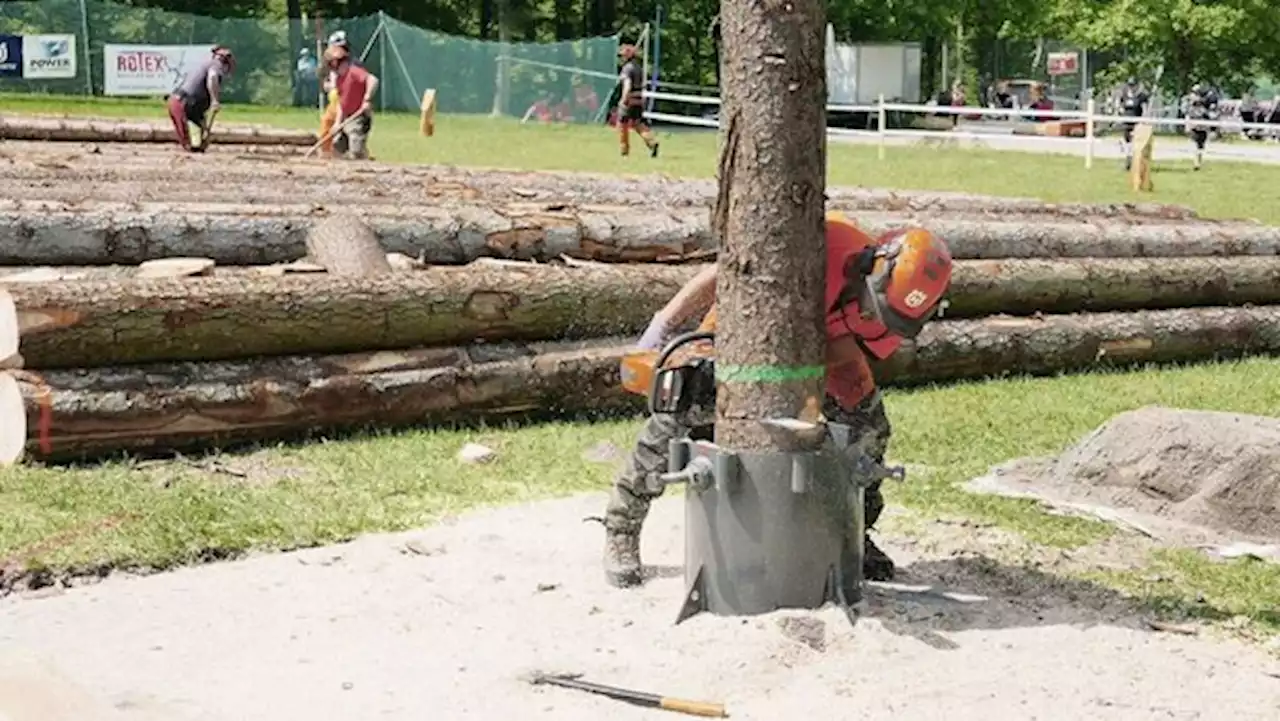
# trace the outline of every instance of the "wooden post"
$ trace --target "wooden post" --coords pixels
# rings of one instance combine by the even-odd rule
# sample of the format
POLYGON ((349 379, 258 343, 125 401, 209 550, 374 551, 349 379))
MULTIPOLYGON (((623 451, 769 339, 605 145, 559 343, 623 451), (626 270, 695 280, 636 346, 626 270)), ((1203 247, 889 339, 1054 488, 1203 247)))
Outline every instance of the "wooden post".
POLYGON ((1133 131, 1133 160, 1130 170, 1130 182, 1132 190, 1139 192, 1153 192, 1153 185, 1150 175, 1154 143, 1153 129, 1151 123, 1139 123, 1133 131))
POLYGON ((423 136, 430 137, 434 136, 436 107, 436 93, 435 89, 427 89, 424 93, 421 104, 420 127, 420 131, 423 136))
POLYGON ((823 397, 825 341, 824 317, 826 121, 825 39, 826 3, 822 0, 721 0, 723 82, 721 88, 719 191, 713 214, 713 227, 720 240, 717 292, 717 408, 716 443, 734 450, 755 451, 787 450, 759 421, 772 418, 809 419, 823 397))

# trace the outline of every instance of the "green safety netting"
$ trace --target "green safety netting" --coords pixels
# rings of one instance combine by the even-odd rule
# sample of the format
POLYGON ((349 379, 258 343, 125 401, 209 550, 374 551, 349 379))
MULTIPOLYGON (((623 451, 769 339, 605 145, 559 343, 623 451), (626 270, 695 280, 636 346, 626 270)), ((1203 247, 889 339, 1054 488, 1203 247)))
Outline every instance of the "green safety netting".
MULTIPOLYGON (((383 81, 377 104, 382 110, 418 110, 425 89, 435 89, 439 113, 498 113, 514 117, 552 115, 563 120, 595 121, 601 104, 606 103, 615 86, 618 40, 616 36, 550 43, 480 41, 425 30, 380 13, 366 17, 325 20, 319 30, 323 39, 336 30, 345 31, 357 56, 383 81)), ((208 17, 87 0, 42 0, 0 3, 0 35, 73 34, 76 38, 77 67, 74 78, 34 79, 0 74, 0 92, 103 95, 103 44, 189 45, 223 43, 233 47, 238 61, 237 73, 227 85, 227 101, 267 105, 316 105, 318 96, 317 80, 296 70, 300 48, 315 52, 317 29, 315 21, 208 17)))

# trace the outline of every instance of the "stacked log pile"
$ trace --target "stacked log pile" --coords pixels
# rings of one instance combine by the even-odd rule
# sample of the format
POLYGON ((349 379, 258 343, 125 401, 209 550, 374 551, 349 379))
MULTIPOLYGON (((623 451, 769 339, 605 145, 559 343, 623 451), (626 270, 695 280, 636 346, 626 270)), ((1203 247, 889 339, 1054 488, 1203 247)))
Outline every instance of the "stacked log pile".
MULTIPOLYGON (((655 311, 716 252, 707 217, 715 187, 710 182, 282 161, 158 162, 108 151, 72 156, 31 149, 0 168, 0 182, 12 189, 0 207, 0 369, 0 460, 78 457, 126 450, 162 451, 244 440, 281 438, 312 430, 373 424, 388 426, 529 414, 636 411, 642 404, 618 387, 618 360, 655 311)), ((932 383, 1016 373, 1056 373, 1129 363, 1194 361, 1280 351, 1280 227, 1203 219, 1184 207, 1057 205, 1023 199, 832 188, 828 204, 874 230, 919 223, 948 238, 958 263, 944 316, 877 371, 886 384, 932 383)))

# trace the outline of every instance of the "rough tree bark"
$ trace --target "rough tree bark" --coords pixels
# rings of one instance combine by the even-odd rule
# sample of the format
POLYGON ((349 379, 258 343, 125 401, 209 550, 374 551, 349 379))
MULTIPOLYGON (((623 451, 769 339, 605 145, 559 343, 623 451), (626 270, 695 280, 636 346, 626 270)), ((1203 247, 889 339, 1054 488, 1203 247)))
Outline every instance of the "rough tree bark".
POLYGON ((309 431, 363 426, 402 427, 425 423, 468 422, 526 414, 637 411, 643 401, 621 390, 618 376, 622 339, 586 343, 476 346, 330 356, 303 356, 218 363, 176 364, 52 371, 41 374, 53 397, 48 454, 41 450, 35 430, 40 412, 37 387, 24 382, 29 455, 42 460, 106 454, 124 450, 153 451, 208 447, 239 441, 296 437, 309 431))
POLYGON ((1280 303, 1280 257, 1129 258, 1071 258, 1056 260, 1021 259, 956 261, 945 317, 953 318, 1000 314, 1057 313, 1196 307, 1201 306, 1280 303))
POLYGON ((970 320, 941 321, 929 324, 914 344, 906 343, 892 358, 876 367, 876 378, 899 385, 983 378, 1014 374, 1038 375, 1146 363, 1198 362, 1280 351, 1280 306, 1181 309, 1020 317, 992 317, 970 320))
MULTIPOLYGON (((143 122, 10 116, 0 118, 0 139, 13 140, 99 142, 174 143, 176 138, 172 127, 143 122)), ((216 144, 231 145, 285 145, 307 147, 317 140, 314 132, 307 131, 247 126, 223 126, 215 128, 212 139, 216 144)))
MULTIPOLYGON (((25 203, 9 203, 23 209, 6 212, 0 202, 0 236, 10 240, 0 245, 0 263, 26 265, 135 264, 146 260, 176 256, 207 257, 222 265, 249 265, 293 260, 304 255, 307 230, 332 210, 359 215, 375 232, 384 249, 441 264, 465 263, 484 256, 544 260, 562 255, 616 262, 633 262, 714 253, 718 248, 705 210, 693 207, 467 202, 412 205, 346 205, 330 209, 309 205, 127 203, 86 202, 77 207, 59 203, 25 203)), ((933 215, 911 211, 903 213, 857 213, 852 217, 869 232, 877 233, 906 224, 919 224, 946 238, 956 259, 1091 257, 1175 257, 1245 255, 1280 255, 1280 228, 1245 224, 1044 221, 1028 216, 998 220, 976 215, 933 215)), ((811 212, 824 212, 820 198, 811 212)))
MULTIPOLYGON (((759 421, 771 418, 807 418, 823 396, 825 341, 822 307, 825 263, 824 235, 826 155, 825 4, 822 0, 721 0, 722 49, 719 191, 713 212, 713 234, 721 241, 717 290, 717 444, 749 451, 786 450, 786 441, 770 433, 759 421)), ((822 439, 807 441, 815 448, 822 439)))
MULTIPOLYGON (((249 268, 218 268, 213 277, 143 281, 134 279, 12 283, 9 287, 18 316, 6 316, 0 295, 0 362, 16 335, 4 336, 5 322, 21 332, 22 351, 32 368, 62 368, 173 361, 225 360, 258 356, 341 353, 462 344, 474 341, 535 341, 639 334, 656 311, 703 266, 650 264, 563 266, 500 262, 402 272, 373 280, 342 278, 322 273, 267 278, 249 268)), ((1280 303, 1280 258, 1258 258, 1005 260, 956 262, 946 319, 1001 314, 1059 313, 1280 303)))
POLYGON ((392 267, 374 231, 360 218, 341 211, 313 225, 308 233, 306 243, 308 259, 325 268, 333 276, 366 278, 392 273, 392 267))
MULTIPOLYGON (((297 356, 239 361, 52 370, 41 373, 51 393, 50 455, 39 450, 39 388, 23 381, 28 453, 39 459, 146 449, 157 451, 205 447, 232 440, 285 439, 312 429, 365 425, 389 428, 436 422, 461 422, 525 413, 561 416, 586 412, 640 411, 644 400, 622 390, 618 376, 620 359, 630 348, 630 337, 571 343, 482 345, 331 356, 297 356)), ((1148 363, 1189 362, 1280 352, 1280 306, 1253 308, 1206 308, 935 322, 875 372, 880 383, 899 386, 1016 374, 1050 374, 1148 363)), ((22 412, 6 411, 0 395, 0 443, 22 412)))
MULTIPOLYGON (((8 317, 15 333, 21 327, 23 352, 30 366, 45 369, 175 361, 222 360, 260 356, 343 353, 464 344, 473 341, 526 341, 588 338, 639 333, 657 310, 695 274, 700 266, 633 265, 571 268, 524 264, 518 266, 478 264, 459 268, 435 268, 372 278, 341 278, 322 273, 268 278, 248 271, 214 277, 156 281, 87 281, 13 284, 12 291, 20 315, 8 317)), ((0 296, 0 331, 5 321, 4 296, 0 296)))

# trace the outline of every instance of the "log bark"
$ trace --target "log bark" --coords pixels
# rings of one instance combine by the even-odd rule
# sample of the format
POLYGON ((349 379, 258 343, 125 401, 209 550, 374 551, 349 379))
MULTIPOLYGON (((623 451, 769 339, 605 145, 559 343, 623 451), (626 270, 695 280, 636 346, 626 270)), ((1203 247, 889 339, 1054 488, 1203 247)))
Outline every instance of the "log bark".
MULTIPOLYGON (((685 257, 710 247, 705 211, 599 206, 547 209, 539 205, 465 205, 418 206, 415 213, 363 218, 376 232, 383 249, 438 264, 462 264, 484 256, 546 261, 563 255, 594 260, 629 262, 685 257)), ((65 265, 135 264, 151 259, 179 256, 207 257, 222 265, 257 265, 292 261, 306 255, 306 235, 314 223, 328 215, 322 208, 309 215, 282 215, 260 210, 258 216, 183 212, 180 207, 165 213, 128 211, 98 212, 0 213, 0 237, 11 239, 0 246, 0 264, 29 265, 65 265)))
POLYGON ((1075 258, 1056 260, 1021 259, 957 261, 944 317, 959 318, 1000 314, 1065 313, 1251 304, 1280 304, 1280 257, 1199 257, 1195 258, 1075 258))
MULTIPOLYGON (((0 116, 0 139, 9 140, 95 142, 176 143, 175 132, 171 126, 140 122, 83 119, 0 116)), ((315 133, 307 131, 251 126, 232 126, 214 127, 213 142, 226 145, 276 145, 309 146, 317 140, 315 133)))
POLYGON ((22 350, 29 366, 42 369, 101 366, 161 361, 212 360, 295 354, 345 353, 468 343, 475 340, 502 341, 569 339, 640 333, 656 311, 699 269, 687 266, 601 266, 570 268, 525 264, 495 268, 483 265, 399 272, 379 278, 343 278, 320 273, 268 278, 255 273, 185 279, 142 281, 138 280, 24 284, 10 289, 20 310, 14 325, 22 330, 22 350))
MULTIPOLYGON (((213 184, 227 188, 251 185, 266 188, 289 186, 283 202, 315 187, 316 197, 334 197, 328 187, 357 184, 362 190, 399 200, 412 193, 443 200, 483 200, 498 202, 588 203, 709 207, 719 192, 716 180, 637 175, 625 176, 554 171, 520 171, 439 166, 411 166, 377 163, 337 167, 327 162, 265 157, 218 163, 215 168, 194 158, 182 158, 190 162, 160 164, 139 162, 105 153, 84 153, 71 157, 64 152, 41 159, 17 154, 14 163, 0 166, 8 197, 23 197, 14 190, 33 181, 46 190, 53 184, 94 184, 85 196, 106 199, 119 188, 127 201, 154 191, 159 199, 168 191, 182 193, 213 184)), ((849 211, 942 212, 1037 215, 1067 219, 1195 220, 1200 217, 1189 207, 1152 203, 1099 204, 1079 203, 1052 203, 1033 198, 1000 197, 941 191, 896 190, 843 186, 826 190, 831 206, 849 211)))
MULTIPOLYGON (((22 382, 28 431, 27 454, 44 460, 132 451, 160 451, 208 447, 233 441, 291 438, 311 429, 341 428, 373 424, 385 428, 541 413, 545 415, 641 411, 644 400, 622 390, 617 368, 632 339, 617 338, 568 344, 499 345, 358 354, 47 371, 42 375, 51 392, 52 406, 48 453, 39 448, 37 387, 22 382)), ((900 386, 1015 374, 1049 374, 1151 363, 1192 362, 1280 352, 1280 307, 1187 309, 935 322, 876 372, 882 384, 900 386)))
MULTIPOLYGON (((9 289, 18 311, 12 322, 22 332, 21 349, 31 367, 56 368, 171 361, 221 360, 275 355, 339 353, 460 344, 476 341, 532 341, 640 334, 655 313, 703 266, 643 264, 568 267, 503 262, 403 271, 375 280, 341 278, 322 273, 268 277, 251 268, 218 268, 214 277, 142 281, 123 273, 121 279, 15 284, 9 289)), ((1061 313, 1247 304, 1280 304, 1280 258, 1198 258, 1190 259, 1101 259, 957 261, 944 317, 948 319, 1003 314, 1061 313)))
MULTIPOLYGON (((42 375, 53 396, 47 452, 30 431, 27 453, 42 460, 98 456, 127 450, 144 453, 208 447, 247 441, 298 437, 311 431, 369 426, 402 427, 428 423, 468 422, 530 414, 635 411, 642 407, 641 398, 621 391, 618 375, 620 352, 617 341, 574 344, 480 346, 318 357, 295 357, 237 362, 104 368, 47 372, 42 375)), ((23 383, 28 427, 34 429, 40 413, 34 386, 23 383)))
POLYGON ((927 326, 915 343, 906 343, 891 359, 876 366, 876 377, 884 383, 903 385, 985 378, 1016 374, 1043 375, 1153 363, 1198 362, 1280 352, 1280 306, 1261 307, 1180 309, 1039 316, 1033 318, 999 317, 935 322, 927 326))
POLYGON ((392 273, 392 267, 373 230, 359 218, 351 214, 339 212, 316 223, 308 233, 306 243, 308 259, 325 268, 327 272, 335 276, 367 278, 392 273))
POLYGON ((10 373, 0 372, 0 467, 11 465, 22 459, 27 439, 27 421, 23 396, 18 383, 10 373))
POLYGON ((20 335, 18 318, 15 304, 11 296, 4 288, 0 286, 0 361, 16 355, 19 351, 19 345, 20 335))
MULTIPOLYGON (((562 255, 613 262, 637 262, 705 256, 717 250, 706 210, 637 206, 550 206, 533 203, 497 204, 479 202, 395 208, 345 206, 342 211, 358 214, 374 229, 384 249, 439 264, 464 264, 482 256, 549 261, 562 255)), ((222 265, 253 265, 290 261, 304 256, 307 230, 329 211, 307 206, 147 206, 142 210, 97 205, 86 212, 52 209, 35 212, 0 212, 0 237, 11 239, 0 246, 0 264, 55 265, 135 264, 152 259, 177 256, 207 257, 222 265)), ((922 224, 947 240, 956 259, 1088 257, 1170 257, 1280 254, 1280 228, 1257 225, 1173 224, 1136 225, 1119 222, 1001 222, 977 218, 923 217, 865 213, 856 219, 874 234, 907 223, 922 224)))
POLYGON ((781 451, 817 447, 823 440, 819 436, 786 438, 770 432, 761 420, 805 417, 823 396, 825 340, 823 296, 825 261, 824 208, 826 165, 825 1, 791 0, 786 3, 723 2, 720 16, 722 29, 719 188, 712 214, 713 234, 721 243, 716 292, 717 391, 715 440, 718 445, 748 451, 781 451))

